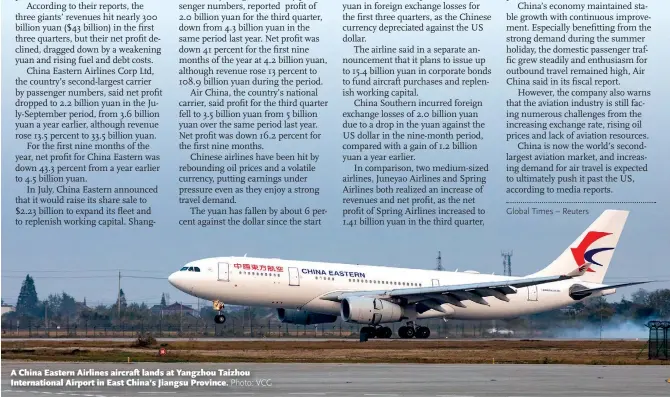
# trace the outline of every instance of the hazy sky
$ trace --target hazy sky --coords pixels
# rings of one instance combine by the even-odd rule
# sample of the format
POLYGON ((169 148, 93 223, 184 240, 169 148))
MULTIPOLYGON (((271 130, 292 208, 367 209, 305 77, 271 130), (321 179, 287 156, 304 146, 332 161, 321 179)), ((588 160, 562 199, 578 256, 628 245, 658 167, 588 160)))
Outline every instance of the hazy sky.
MULTIPOLYGON (((501 250, 513 250, 513 274, 529 274, 551 263, 605 208, 626 209, 632 211, 605 281, 615 282, 646 277, 670 279, 665 248, 669 242, 667 200, 670 193, 667 121, 668 87, 667 65, 668 5, 659 0, 644 2, 653 5, 652 33, 647 34, 650 58, 645 76, 629 77, 626 86, 653 90, 653 98, 645 100, 643 129, 651 136, 647 150, 649 173, 636 176, 636 184, 612 186, 617 194, 605 197, 513 197, 505 194, 505 153, 515 146, 505 142, 505 100, 516 97, 516 88, 505 85, 504 34, 505 13, 515 2, 501 2, 487 6, 495 20, 483 33, 464 35, 449 33, 402 35, 381 34, 376 44, 466 45, 479 47, 493 73, 489 87, 421 90, 423 98, 483 99, 479 120, 488 124, 482 131, 485 137, 478 152, 419 154, 422 164, 455 163, 490 163, 485 195, 478 199, 478 204, 487 209, 486 224, 483 228, 411 227, 399 228, 351 228, 342 226, 341 177, 352 170, 341 162, 341 110, 351 109, 350 98, 342 98, 339 56, 352 55, 352 45, 341 41, 339 3, 323 15, 326 21, 311 31, 322 38, 313 55, 330 57, 328 65, 319 69, 325 85, 319 90, 330 106, 321 110, 317 121, 323 140, 295 147, 295 151, 316 152, 322 157, 311 180, 322 189, 319 196, 304 199, 299 203, 330 210, 322 228, 178 227, 177 220, 189 217, 188 207, 177 204, 177 166, 188 161, 186 153, 178 151, 177 101, 188 97, 188 90, 177 86, 177 7, 163 7, 164 3, 154 0, 143 2, 160 17, 156 32, 164 49, 155 81, 165 90, 160 102, 160 128, 154 131, 159 137, 152 145, 162 157, 161 172, 131 180, 138 185, 159 184, 162 193, 150 203, 158 223, 155 228, 28 228, 14 226, 15 198, 22 190, 14 182, 14 156, 26 147, 14 141, 14 81, 20 69, 14 66, 14 14, 26 3, 9 1, 2 2, 2 145, 2 298, 13 305, 26 272, 34 277, 39 298, 65 291, 90 305, 116 301, 119 268, 123 270, 121 283, 128 300, 157 304, 163 292, 169 293, 172 299, 195 304, 195 298, 185 296, 169 285, 165 277, 189 261, 206 257, 236 255, 422 268, 433 268, 440 249, 444 268, 502 273, 501 250), (653 201, 657 204, 585 204, 578 207, 590 210, 590 215, 535 217, 506 215, 507 200, 653 201)), ((281 207, 295 203, 284 198, 243 198, 248 205, 281 207)), ((118 185, 120 180, 98 175, 87 175, 100 184, 118 185)), ((268 153, 286 148, 268 146, 268 153)))

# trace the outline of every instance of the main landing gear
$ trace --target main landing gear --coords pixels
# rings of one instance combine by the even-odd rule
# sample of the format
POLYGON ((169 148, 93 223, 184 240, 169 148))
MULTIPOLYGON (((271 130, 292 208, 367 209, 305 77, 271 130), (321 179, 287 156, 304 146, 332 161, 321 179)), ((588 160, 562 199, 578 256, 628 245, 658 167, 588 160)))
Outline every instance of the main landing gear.
POLYGON ((401 338, 405 339, 409 339, 415 337, 418 339, 427 339, 430 335, 430 328, 423 326, 416 326, 412 321, 408 321, 406 326, 401 326, 398 330, 398 334, 401 338))
POLYGON ((221 313, 224 307, 224 303, 217 300, 216 299, 213 303, 213 307, 218 313, 219 314, 215 315, 214 320, 216 324, 221 324, 225 323, 226 319, 225 315, 221 313))
POLYGON ((391 337, 393 333, 391 328, 385 326, 381 327, 379 326, 375 327, 371 326, 366 326, 361 328, 360 333, 363 334, 367 334, 368 337, 383 339, 387 339, 391 337))

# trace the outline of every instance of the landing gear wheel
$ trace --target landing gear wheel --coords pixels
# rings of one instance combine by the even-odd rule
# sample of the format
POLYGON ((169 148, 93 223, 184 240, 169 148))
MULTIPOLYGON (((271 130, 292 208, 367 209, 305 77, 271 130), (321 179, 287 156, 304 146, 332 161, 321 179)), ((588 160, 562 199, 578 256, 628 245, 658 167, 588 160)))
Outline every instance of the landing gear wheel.
POLYGON ((398 336, 401 338, 407 338, 406 333, 407 326, 400 326, 398 330, 398 336))
POLYGON ((370 337, 375 337, 376 335, 375 329, 374 327, 364 326, 366 327, 362 327, 360 331, 361 334, 364 333, 368 335, 370 337))
POLYGON ((392 337, 393 333, 392 329, 388 327, 383 327, 384 331, 384 338, 388 338, 387 339, 392 337))
POLYGON ((220 324, 221 324, 225 323, 226 319, 225 315, 219 314, 220 315, 216 315, 214 318, 215 323, 220 324))
POLYGON ((406 327, 405 333, 406 337, 407 338, 412 338, 415 336, 416 332, 414 328, 412 327, 406 327))
POLYGON ((430 335, 430 329, 427 327, 420 326, 422 327, 418 327, 416 331, 416 337, 421 339, 425 339, 429 337, 430 335))
POLYGON ((376 329, 375 330, 375 337, 382 339, 390 338, 392 335, 392 330, 388 327, 380 327, 376 329))

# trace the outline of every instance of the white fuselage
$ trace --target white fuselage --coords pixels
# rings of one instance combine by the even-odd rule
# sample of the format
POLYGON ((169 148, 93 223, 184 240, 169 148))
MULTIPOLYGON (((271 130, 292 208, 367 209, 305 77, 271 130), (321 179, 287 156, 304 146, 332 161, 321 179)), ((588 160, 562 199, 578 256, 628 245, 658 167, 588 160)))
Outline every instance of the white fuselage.
MULTIPOLYGON (((341 303, 319 298, 324 295, 336 291, 374 291, 489 282, 520 278, 463 272, 436 271, 402 268, 243 257, 222 257, 204 259, 189 263, 182 269, 199 268, 200 272, 185 270, 177 271, 168 278, 174 286, 191 295, 212 301, 218 300, 226 304, 305 310, 312 312, 340 316, 341 303)), ((488 305, 467 301, 462 302, 466 307, 447 304, 441 306, 449 308, 449 314, 432 309, 419 313, 410 313, 409 319, 443 317, 457 319, 489 319, 506 318, 552 310, 575 303, 568 293, 569 288, 576 283, 588 286, 594 285, 574 279, 543 284, 517 289, 517 293, 508 295, 509 303, 493 297, 483 297, 488 305)), ((591 296, 601 296, 615 291, 597 292, 591 296)))

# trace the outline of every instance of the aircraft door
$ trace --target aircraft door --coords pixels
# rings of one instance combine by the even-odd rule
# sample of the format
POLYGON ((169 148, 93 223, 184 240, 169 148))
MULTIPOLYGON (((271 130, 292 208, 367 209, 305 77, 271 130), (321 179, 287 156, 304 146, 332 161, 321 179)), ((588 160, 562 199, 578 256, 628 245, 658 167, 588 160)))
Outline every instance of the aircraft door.
POLYGON ((528 300, 531 301, 538 301, 538 287, 537 285, 533 285, 528 287, 528 300))
POLYGON ((289 273, 289 285, 292 286, 299 286, 300 284, 300 280, 298 268, 293 267, 289 267, 288 269, 289 273))
POLYGON ((440 284, 439 285, 439 280, 437 279, 432 279, 432 286, 439 286, 440 284))
POLYGON ((225 262, 219 262, 218 265, 218 278, 217 276, 218 281, 229 281, 229 264, 225 262))

